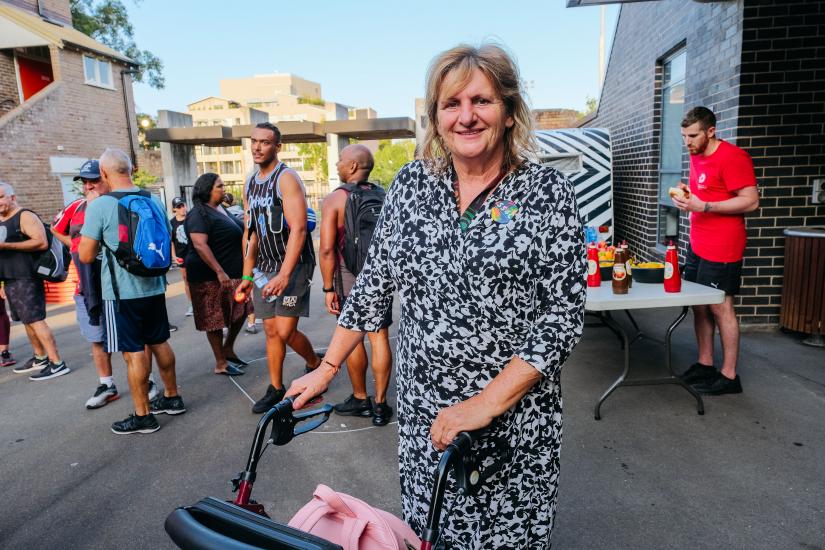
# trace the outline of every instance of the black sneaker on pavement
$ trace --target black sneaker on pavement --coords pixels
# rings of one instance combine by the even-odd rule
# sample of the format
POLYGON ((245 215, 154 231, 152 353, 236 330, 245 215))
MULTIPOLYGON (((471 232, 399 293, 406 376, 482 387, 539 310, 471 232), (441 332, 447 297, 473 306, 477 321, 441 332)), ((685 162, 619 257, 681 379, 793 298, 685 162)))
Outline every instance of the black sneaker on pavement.
POLYGON ((18 373, 26 373, 41 370, 49 365, 48 358, 39 359, 33 356, 27 361, 23 364, 18 366, 13 369, 13 372, 18 373))
POLYGON ((277 389, 270 384, 267 389, 266 394, 261 399, 254 403, 251 411, 256 414, 261 414, 267 412, 278 403, 283 400, 286 391, 284 387, 277 389))
POLYGON ((155 432, 159 430, 160 426, 154 415, 151 413, 145 416, 138 416, 134 413, 122 421, 114 422, 111 427, 111 431, 116 434, 125 434, 140 433, 147 434, 155 432))
POLYGON ((96 389, 94 395, 87 400, 86 405, 86 409, 95 409, 100 408, 113 401, 119 399, 119 394, 115 386, 115 385, 108 386, 107 384, 100 384, 96 389))
POLYGON ((376 426, 384 426, 388 424, 393 413, 392 408, 385 402, 379 403, 373 402, 372 411, 372 423, 376 426))
POLYGON ((47 366, 43 368, 40 372, 29 377, 30 380, 37 381, 46 380, 62 376, 72 371, 66 366, 64 361, 62 361, 58 364, 50 362, 49 361, 47 366))
POLYGON ((7 367, 16 364, 16 361, 12 355, 8 350, 3 350, 5 351, 0 352, 0 367, 7 367))
MULTIPOLYGON (((324 357, 328 349, 323 348, 323 349, 316 350, 316 355, 319 360, 323 360, 324 357)), ((310 367, 309 365, 305 365, 304 371, 306 375, 312 372, 319 366, 320 366, 321 362, 319 361, 318 365, 314 367, 310 367)))
POLYGON ((719 375, 717 370, 713 366, 709 366, 696 362, 680 376, 680 379, 687 384, 692 385, 698 383, 704 383, 713 379, 719 375))
POLYGON ((170 333, 178 331, 178 327, 175 325, 169 324, 169 331, 170 333))
POLYGON ((735 379, 730 379, 720 374, 718 377, 702 385, 696 384, 692 386, 698 393, 705 395, 714 395, 735 394, 742 393, 742 388, 739 375, 736 375, 735 379))
POLYGON ((177 415, 187 412, 182 398, 179 396, 167 397, 163 395, 160 395, 150 402, 150 411, 154 414, 162 414, 177 415))
POLYGON ((339 415, 344 416, 353 416, 368 417, 373 415, 371 402, 369 396, 364 399, 358 399, 352 394, 343 402, 333 406, 334 411, 339 415))

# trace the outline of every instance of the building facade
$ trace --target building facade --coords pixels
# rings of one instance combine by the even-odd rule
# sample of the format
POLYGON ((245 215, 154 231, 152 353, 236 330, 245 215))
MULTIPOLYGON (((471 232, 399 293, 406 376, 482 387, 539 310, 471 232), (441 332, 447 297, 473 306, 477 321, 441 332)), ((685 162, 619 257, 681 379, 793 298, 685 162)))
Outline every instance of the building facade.
POLYGON ((135 155, 137 140, 131 73, 138 66, 126 57, 72 28, 69 0, 0 0, 0 161, 0 178, 14 187, 20 203, 48 220, 76 196, 72 180, 85 160, 98 157, 106 147, 116 147, 135 155))
POLYGON ((677 240, 684 255, 690 221, 673 208, 666 190, 681 180, 687 183, 689 158, 680 137, 680 123, 684 113, 694 106, 704 105, 717 113, 719 137, 745 149, 753 157, 760 193, 760 209, 746 217, 748 245, 745 253, 741 293, 737 300, 737 312, 743 324, 775 326, 779 320, 785 260, 783 231, 786 227, 825 225, 825 205, 818 201, 812 191, 825 173, 825 2, 820 0, 744 0, 703 2, 679 0, 660 0, 622 4, 597 113, 585 125, 611 129, 613 150, 615 223, 617 237, 628 241, 632 250, 642 259, 661 259, 668 240, 677 240))
MULTIPOLYGON (((305 122, 322 123, 327 121, 368 118, 376 118, 376 112, 369 108, 354 109, 338 103, 325 101, 322 97, 320 84, 289 74, 270 74, 238 79, 220 80, 220 97, 208 97, 188 105, 187 111, 195 127, 252 125, 267 120, 275 124, 283 122, 305 122)), ((196 146, 195 153, 198 173, 217 172, 235 194, 240 192, 244 179, 248 178, 254 169, 248 140, 242 140, 239 144, 218 146, 202 145, 196 146)), ((338 152, 337 144, 312 144, 310 152, 303 151, 300 143, 283 143, 278 159, 297 172, 305 184, 310 203, 314 208, 329 191, 336 160, 333 155, 327 155, 328 178, 324 178, 315 161, 320 150, 338 152)), ((337 137, 331 135, 328 139, 335 141, 337 137)))

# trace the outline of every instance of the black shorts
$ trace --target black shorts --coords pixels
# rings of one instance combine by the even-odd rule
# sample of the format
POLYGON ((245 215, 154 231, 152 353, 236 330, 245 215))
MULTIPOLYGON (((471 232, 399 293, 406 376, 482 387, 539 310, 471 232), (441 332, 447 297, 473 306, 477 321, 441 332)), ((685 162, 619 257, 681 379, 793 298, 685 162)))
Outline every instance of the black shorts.
POLYGON ((145 345, 161 344, 169 339, 170 333, 164 294, 159 294, 154 296, 141 298, 120 300, 119 302, 105 300, 105 315, 107 339, 107 352, 138 352, 143 351, 145 345))
POLYGON ((685 280, 722 290, 728 295, 733 296, 739 294, 741 279, 742 261, 726 263, 709 261, 698 257, 689 246, 685 265, 682 276, 685 280))
POLYGON ((46 312, 45 291, 43 281, 39 279, 14 279, 5 281, 4 285, 12 320, 26 324, 31 324, 46 319, 46 312))

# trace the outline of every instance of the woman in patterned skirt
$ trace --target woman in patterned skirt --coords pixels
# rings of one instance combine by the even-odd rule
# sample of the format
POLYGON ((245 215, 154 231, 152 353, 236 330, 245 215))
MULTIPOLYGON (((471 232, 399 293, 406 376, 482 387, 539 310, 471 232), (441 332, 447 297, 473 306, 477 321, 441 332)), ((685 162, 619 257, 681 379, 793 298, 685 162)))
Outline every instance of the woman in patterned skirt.
POLYGON ((199 177, 193 188, 193 208, 187 215, 183 226, 189 241, 192 245, 185 259, 188 283, 190 288, 196 330, 205 331, 216 361, 214 372, 221 375, 234 376, 245 374, 242 368, 248 364, 237 358, 234 349, 234 342, 250 309, 249 302, 238 303, 234 300, 235 288, 240 283, 243 272, 242 242, 243 236, 243 222, 228 213, 222 205, 224 197, 224 183, 216 173, 205 173, 199 177), (228 329, 224 337, 223 328, 228 329))
POLYGON ((401 168, 389 191, 370 247, 370 254, 345 307, 320 369, 295 381, 287 394, 296 397, 297 408, 325 389, 364 331, 377 331, 394 290, 400 295, 401 315, 397 354, 399 453, 404 517, 419 534, 424 526, 439 453, 462 431, 487 428, 473 450, 485 466, 507 455, 504 467, 487 479, 477 496, 464 496, 452 490, 445 496, 442 542, 447 548, 549 548, 556 503, 562 419, 559 371, 582 334, 585 293, 585 248, 572 185, 560 172, 527 160, 533 149, 531 118, 515 63, 500 47, 486 44, 478 48, 460 45, 435 57, 428 72, 426 106, 429 124, 420 159, 401 168))

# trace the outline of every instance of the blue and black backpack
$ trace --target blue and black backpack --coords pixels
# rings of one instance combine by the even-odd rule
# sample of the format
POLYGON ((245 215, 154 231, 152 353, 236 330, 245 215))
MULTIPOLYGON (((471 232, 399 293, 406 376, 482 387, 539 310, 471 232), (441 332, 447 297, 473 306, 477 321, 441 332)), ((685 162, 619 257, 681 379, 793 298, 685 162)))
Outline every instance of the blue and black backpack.
POLYGON ((112 252, 118 264, 131 274, 143 277, 163 276, 169 269, 171 264, 171 237, 166 216, 152 198, 149 192, 141 190, 137 192, 111 192, 107 195, 118 200, 118 246, 112 252))

